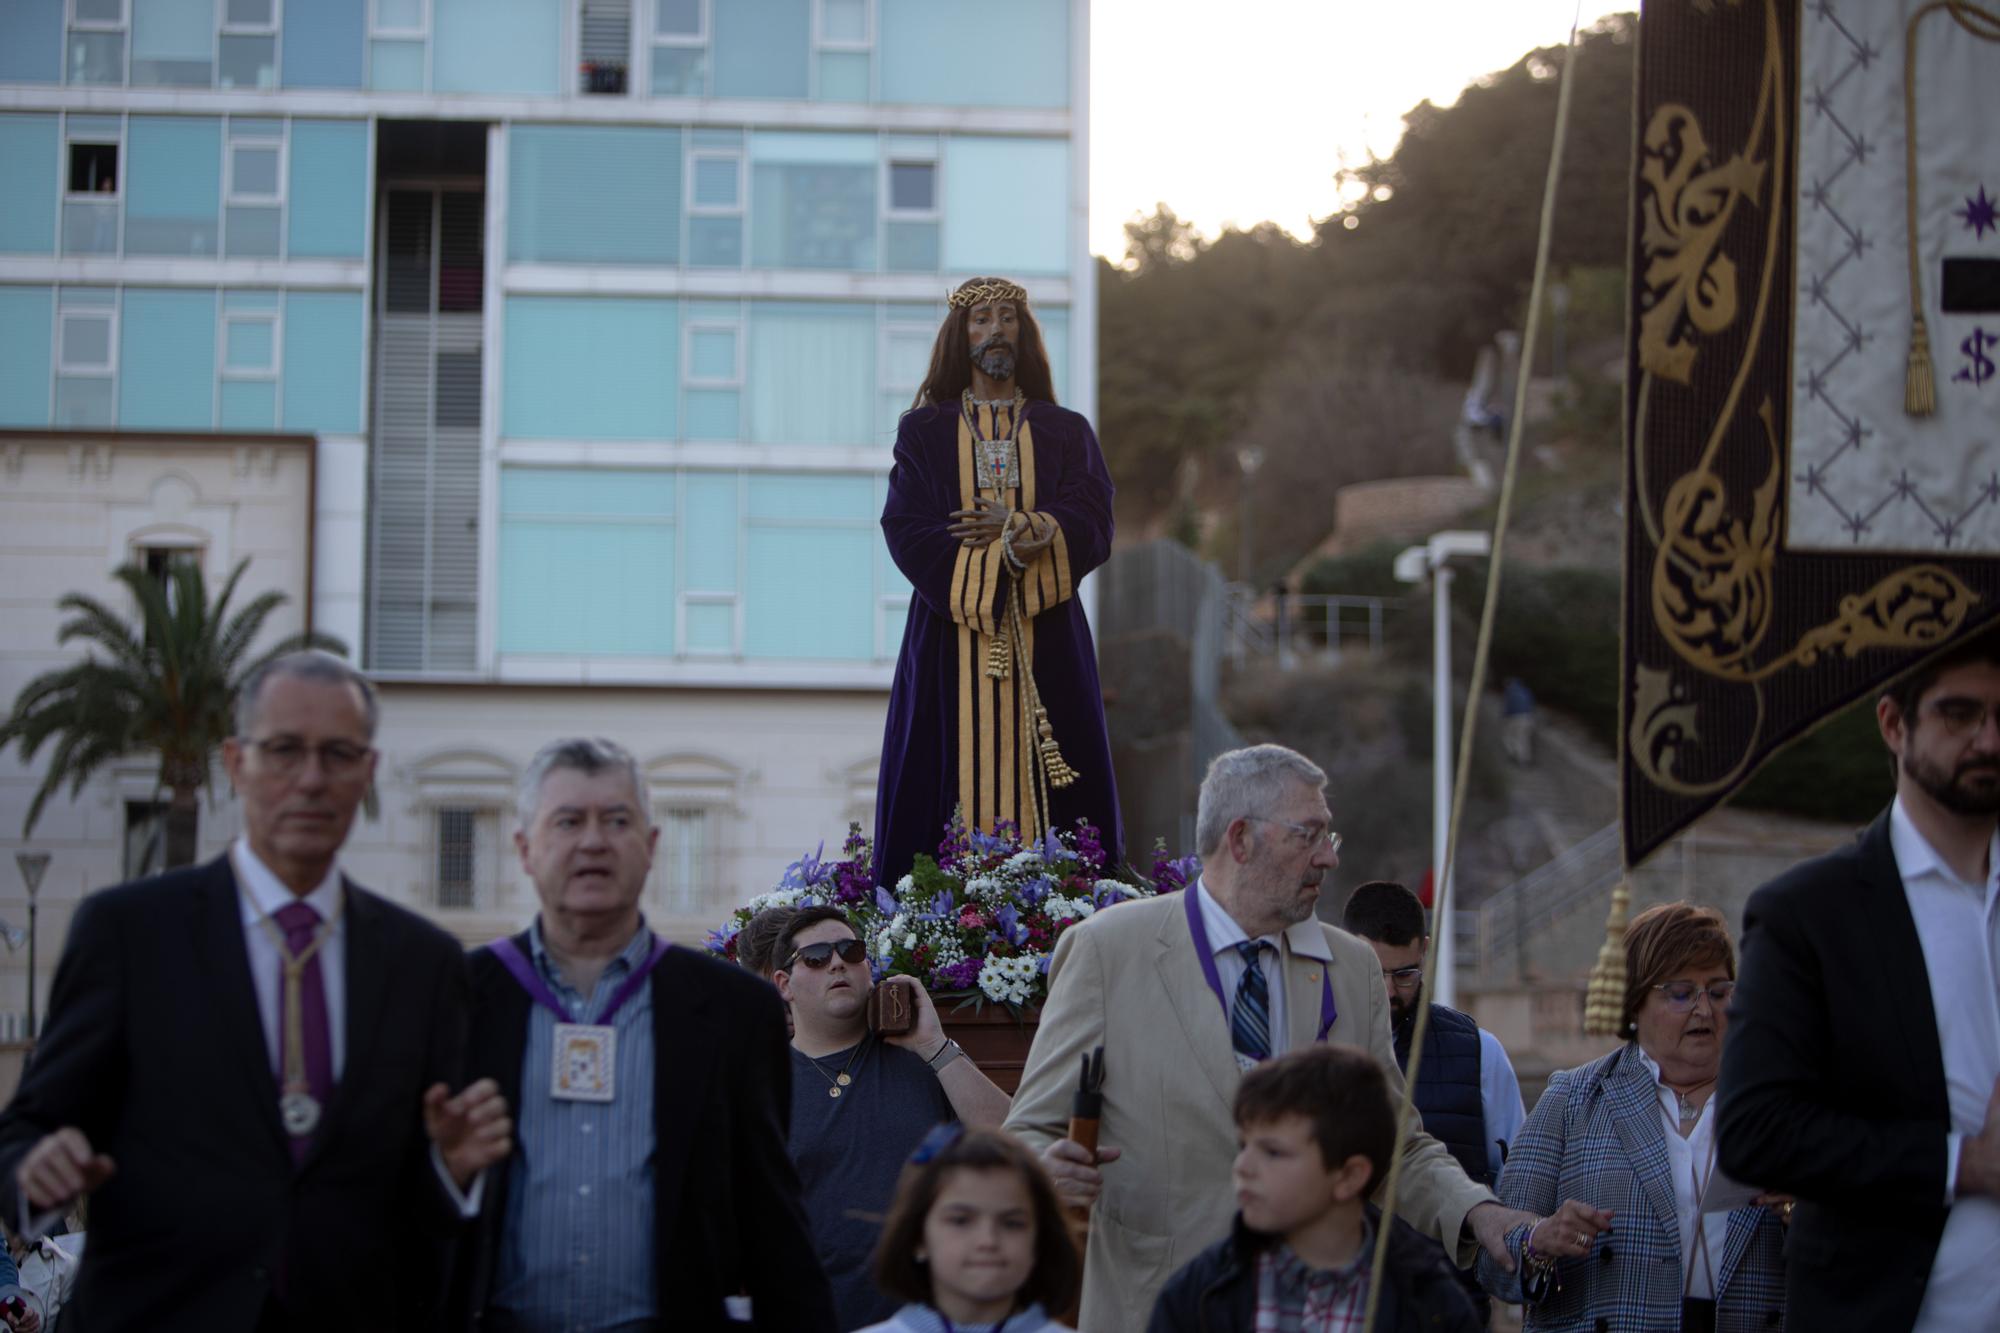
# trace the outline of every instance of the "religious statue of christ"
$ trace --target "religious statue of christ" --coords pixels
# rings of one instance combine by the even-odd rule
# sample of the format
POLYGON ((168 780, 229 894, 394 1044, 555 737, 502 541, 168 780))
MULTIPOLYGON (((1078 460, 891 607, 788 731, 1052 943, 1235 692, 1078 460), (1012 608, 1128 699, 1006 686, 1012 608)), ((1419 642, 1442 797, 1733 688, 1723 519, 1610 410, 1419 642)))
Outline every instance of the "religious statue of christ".
POLYGON ((1000 279, 975 277, 954 290, 915 404, 900 420, 882 525, 890 554, 914 588, 889 705, 878 786, 874 850, 877 881, 892 886, 911 869, 916 854, 934 854, 956 809, 969 829, 987 831, 1011 821, 1028 840, 1090 820, 1113 864, 1122 859, 1121 823, 1092 640, 1076 591, 1080 579, 1107 558, 1113 536, 1112 485, 1090 424, 1056 404, 1046 351, 1023 287, 1000 279))

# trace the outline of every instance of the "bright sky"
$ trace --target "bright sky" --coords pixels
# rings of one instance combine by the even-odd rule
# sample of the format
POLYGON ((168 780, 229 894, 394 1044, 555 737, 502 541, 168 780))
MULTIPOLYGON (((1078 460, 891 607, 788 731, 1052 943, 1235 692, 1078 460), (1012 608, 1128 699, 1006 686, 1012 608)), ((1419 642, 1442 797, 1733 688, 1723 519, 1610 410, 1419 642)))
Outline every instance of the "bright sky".
MULTIPOLYGON (((1471 79, 1510 66, 1532 47, 1566 42, 1579 0, 1213 0, 1091 0, 1091 239, 1093 252, 1122 260, 1125 222, 1162 201, 1211 237, 1230 222, 1246 228, 1268 219, 1301 236, 1340 203, 1335 171, 1394 150, 1406 111, 1424 99, 1448 106, 1471 79)), ((1582 22, 1638 6, 1581 0, 1582 22)))

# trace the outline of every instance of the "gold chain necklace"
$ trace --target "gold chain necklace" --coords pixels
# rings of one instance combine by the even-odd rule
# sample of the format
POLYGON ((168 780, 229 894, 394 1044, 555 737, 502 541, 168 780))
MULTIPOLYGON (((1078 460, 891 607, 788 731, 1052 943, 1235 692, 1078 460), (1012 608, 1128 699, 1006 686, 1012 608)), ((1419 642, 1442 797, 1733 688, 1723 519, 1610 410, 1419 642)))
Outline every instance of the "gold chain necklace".
POLYGON ((853 1080, 849 1072, 868 1045, 868 1039, 865 1035, 856 1046, 838 1075, 830 1075, 817 1057, 807 1056, 813 1067, 829 1084, 828 1096, 833 1099, 839 1099, 843 1094, 843 1090, 852 1084, 853 1080))
POLYGON ((239 881, 240 892, 258 914, 257 924, 266 932, 282 962, 281 1016, 284 1053, 279 1113, 287 1133, 297 1138, 313 1133, 324 1109, 312 1095, 305 1066, 303 1007, 303 973, 330 937, 344 907, 345 891, 337 895, 332 912, 320 923, 310 944, 296 956, 291 953, 283 930, 274 921, 271 914, 259 907, 239 881))

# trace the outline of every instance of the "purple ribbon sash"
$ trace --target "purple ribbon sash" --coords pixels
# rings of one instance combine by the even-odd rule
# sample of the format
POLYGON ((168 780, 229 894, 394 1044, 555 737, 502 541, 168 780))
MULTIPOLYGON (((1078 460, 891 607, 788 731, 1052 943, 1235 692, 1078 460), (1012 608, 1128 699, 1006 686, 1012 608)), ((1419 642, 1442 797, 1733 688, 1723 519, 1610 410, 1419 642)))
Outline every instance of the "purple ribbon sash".
MULTIPOLYGON (((509 936, 493 942, 488 946, 531 999, 550 1009, 561 1022, 577 1022, 546 983, 530 961, 509 936)), ((595 1020, 595 1026, 611 1026, 617 1012, 644 983, 655 966, 670 948, 669 942, 654 935, 647 957, 613 994, 603 1011, 595 1020)))
MULTIPOLYGON (((1226 1023, 1228 1019, 1227 1000, 1196 896, 1197 885, 1191 885, 1182 891, 1189 925, 1206 982, 1222 1007, 1226 1023)), ((1337 1018, 1337 1012, 1330 981, 1331 962, 1321 962, 1322 991, 1319 1023, 1315 1041, 1324 1041, 1337 1018)), ((1279 981, 1283 985, 1282 970, 1279 981)))

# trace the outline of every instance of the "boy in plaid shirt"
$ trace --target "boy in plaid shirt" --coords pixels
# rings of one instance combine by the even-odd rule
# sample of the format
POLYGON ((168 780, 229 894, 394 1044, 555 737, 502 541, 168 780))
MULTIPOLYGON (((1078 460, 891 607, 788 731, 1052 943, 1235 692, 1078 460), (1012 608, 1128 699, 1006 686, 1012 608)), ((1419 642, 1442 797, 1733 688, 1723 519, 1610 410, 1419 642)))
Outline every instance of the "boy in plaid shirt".
POLYGON ((1148 1333, 1361 1333, 1375 1246, 1387 1244, 1384 1283, 1375 1326, 1384 1333, 1479 1333, 1480 1324, 1442 1249, 1400 1220, 1385 1220, 1365 1196, 1385 1174, 1395 1137, 1394 1111, 1383 1070, 1369 1054, 1351 1046, 1315 1045, 1265 1062, 1244 1076, 1233 1107, 1241 1146, 1233 1169, 1239 1209, 1232 1235, 1199 1254, 1169 1281, 1154 1310, 1148 1333))

